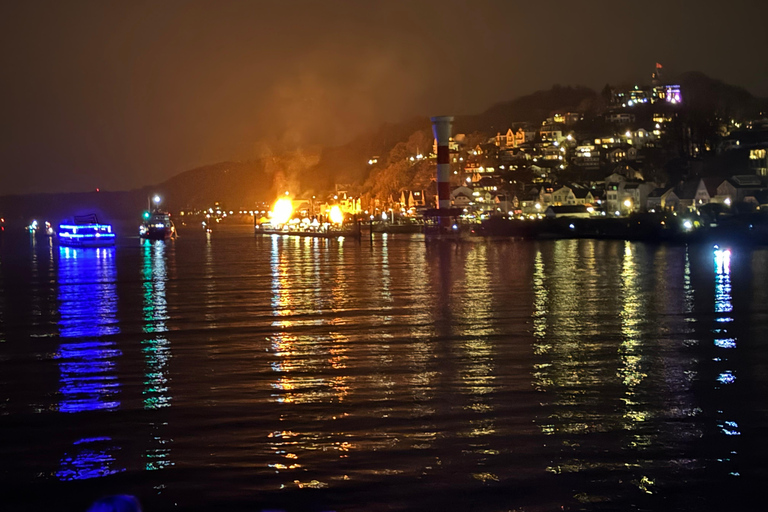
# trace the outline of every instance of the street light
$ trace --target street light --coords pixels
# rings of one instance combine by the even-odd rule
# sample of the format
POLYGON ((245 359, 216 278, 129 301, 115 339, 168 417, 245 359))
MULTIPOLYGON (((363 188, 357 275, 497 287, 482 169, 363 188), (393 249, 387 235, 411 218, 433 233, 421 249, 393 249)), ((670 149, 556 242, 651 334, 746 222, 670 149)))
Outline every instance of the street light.
POLYGON ((153 197, 153 201, 157 206, 160 203, 161 199, 162 198, 158 195, 156 195, 153 197))

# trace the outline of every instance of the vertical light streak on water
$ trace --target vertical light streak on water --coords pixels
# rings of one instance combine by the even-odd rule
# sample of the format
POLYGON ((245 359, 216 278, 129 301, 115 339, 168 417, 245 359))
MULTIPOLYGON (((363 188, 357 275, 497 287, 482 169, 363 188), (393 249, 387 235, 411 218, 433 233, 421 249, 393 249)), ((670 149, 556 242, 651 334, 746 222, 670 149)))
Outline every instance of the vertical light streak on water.
POLYGON ((493 422, 487 419, 487 412, 491 412, 493 407, 490 398, 494 391, 494 385, 493 336, 496 332, 493 325, 492 297, 491 292, 492 282, 488 265, 488 246, 484 244, 475 244, 464 260, 465 289, 461 300, 456 332, 463 339, 461 359, 463 366, 460 370, 460 378, 463 384, 461 391, 471 399, 464 407, 470 416, 468 432, 462 434, 471 437, 485 436, 494 433, 493 422), (468 325, 467 319, 472 319, 473 326, 468 325))
MULTIPOLYGON (((546 282, 546 270, 542 253, 540 246, 537 246, 534 257, 532 278, 533 298, 533 311, 532 315, 533 331, 533 352, 537 357, 533 365, 533 385, 535 390, 544 393, 548 392, 554 385, 552 374, 552 363, 551 358, 545 357, 552 348, 547 339, 547 322, 549 306, 549 297, 546 282)), ((551 415, 542 422, 539 422, 539 427, 545 435, 555 435, 555 427, 551 415)), ((550 401, 546 395, 542 395, 542 405, 549 405, 550 401)))
MULTIPOLYGON (((120 332, 117 321, 116 269, 114 259, 114 248, 79 249, 62 247, 60 251, 59 272, 59 325, 60 337, 71 341, 61 343, 57 356, 61 378, 59 411, 67 413, 116 410, 120 405, 116 361, 122 354, 107 338, 120 332)), ((82 439, 74 443, 72 451, 63 457, 56 475, 61 480, 83 479, 109 475, 124 470, 115 466, 115 453, 118 449, 108 437, 82 439)))
MULTIPOLYGON (((640 289, 636 255, 631 242, 625 240, 621 276, 621 310, 620 314, 622 339, 619 347, 620 363, 618 375, 624 387, 624 428, 631 431, 635 429, 638 423, 651 419, 638 395, 637 388, 647 376, 643 368, 642 339, 642 334, 639 326, 644 315, 646 306, 644 298, 640 289)), ((634 432, 631 444, 634 447, 650 445, 652 439, 634 432)))
POLYGON ((492 291, 494 284, 489 266, 487 244, 474 244, 464 258, 464 288, 457 317, 455 333, 461 340, 458 371, 461 384, 460 391, 469 399, 464 403, 462 416, 468 420, 467 428, 459 430, 458 436, 470 439, 463 451, 471 458, 473 478, 483 481, 498 481, 499 477, 490 459, 500 454, 500 447, 494 444, 497 432, 493 394, 497 391, 494 358, 498 332, 494 322, 493 297, 492 291))
MULTIPOLYGON (((661 403, 649 404, 656 412, 650 422, 666 421, 667 428, 659 431, 655 444, 665 443, 671 446, 689 446, 703 435, 695 418, 702 411, 696 406, 693 387, 699 366, 699 361, 689 342, 695 324, 689 321, 693 305, 693 291, 691 287, 690 263, 687 257, 688 247, 661 246, 654 253, 652 266, 653 272, 653 287, 645 309, 646 313, 653 311, 659 320, 645 329, 644 339, 658 339, 658 351, 645 353, 649 357, 647 387, 661 390, 658 396, 661 403)), ((692 458, 680 457, 675 460, 676 467, 691 469, 699 462, 692 458)))
MULTIPOLYGON (((7 308, 5 301, 6 292, 4 278, 5 273, 3 263, 2 253, 0 250, 0 343, 6 343, 5 324, 6 326, 5 317, 5 312, 7 308)), ((4 402, 0 402, 0 410, 4 409, 6 405, 4 402)), ((0 244, 2 244, 2 238, 0 238, 0 244)))
MULTIPOLYGON (((383 233, 380 248, 380 261, 379 261, 381 276, 381 299, 385 306, 385 310, 390 314, 393 303, 391 271, 389 257, 389 238, 387 233, 383 233)), ((388 322, 392 320, 392 316, 386 314, 384 320, 388 322)))
MULTIPOLYGON (((346 240, 342 238, 337 241, 339 245, 336 264, 332 266, 335 275, 332 281, 332 289, 331 294, 334 305, 333 311, 338 315, 331 322, 327 347, 327 352, 321 356, 319 367, 324 375, 328 373, 328 378, 323 378, 322 385, 327 387, 328 391, 324 401, 337 403, 343 401, 349 391, 349 379, 347 367, 348 358, 347 353, 349 349, 350 341, 344 331, 350 321, 347 317, 347 313, 356 309, 357 305, 350 301, 350 297, 355 290, 350 289, 350 284, 354 279, 353 274, 356 267, 345 260, 343 248, 346 240)), ((315 254, 307 254, 303 261, 310 261, 315 254)))
POLYGON ((691 269, 689 247, 686 245, 685 252, 685 257, 683 274, 684 304, 684 312, 686 315, 686 322, 690 323, 695 322, 695 318, 691 318, 694 308, 694 290, 691 281, 691 269))
MULTIPOLYGON (((142 284, 143 292, 142 308, 143 332, 148 335, 142 341, 142 350, 146 367, 142 393, 144 409, 152 410, 170 407, 172 398, 169 386, 169 375, 168 364, 172 354, 170 344, 166 334, 168 315, 166 293, 167 277, 166 256, 166 242, 143 240, 142 284)), ((144 454, 146 470, 159 470, 174 464, 170 459, 171 450, 170 446, 171 440, 163 433, 167 428, 167 423, 153 418, 150 445, 144 454)))
POLYGON ((271 348, 277 359, 272 364, 272 369, 279 374, 272 387, 278 391, 272 394, 273 398, 280 403, 293 401, 292 391, 296 387, 287 374, 293 367, 293 350, 297 339, 295 335, 285 333, 284 329, 292 326, 292 322, 284 317, 290 314, 289 308, 291 300, 287 274, 288 266, 280 244, 286 240, 277 235, 271 235, 270 240, 271 305, 271 313, 273 317, 272 326, 276 329, 280 329, 270 339, 271 348))
MULTIPOLYGON (((546 284, 546 279, 545 266, 542 254, 541 249, 537 247, 534 259, 533 284, 534 299, 533 310, 533 322, 534 352, 539 355, 543 355, 551 349, 551 345, 546 341, 547 329, 547 316, 549 308, 549 303, 548 290, 546 284)), ((542 388, 547 388, 551 383, 546 371, 537 371, 534 376, 538 386, 542 388)), ((545 366, 537 367, 537 370, 544 370, 549 364, 545 366)))
POLYGON ((603 377, 593 370, 593 364, 599 345, 583 331, 588 327, 590 317, 594 312, 593 307, 580 299, 583 290, 592 278, 579 269, 580 259, 577 252, 580 240, 566 240, 554 243, 553 266, 547 276, 551 295, 549 318, 550 338, 553 346, 550 355, 554 362, 553 380, 558 396, 553 415, 561 432, 567 434, 570 439, 604 427, 592 420, 591 409, 598 400, 599 388, 605 382, 603 377))
MULTIPOLYGON (((386 252, 382 254, 382 263, 386 263, 391 308, 398 308, 387 317, 383 349, 377 352, 374 364, 378 369, 370 380, 369 386, 381 402, 381 407, 371 411, 372 418, 384 413, 390 418, 393 414, 406 415, 408 424, 404 426, 382 428, 375 441, 375 445, 398 446, 419 451, 413 452, 413 457, 422 457, 420 450, 433 450, 438 434, 435 418, 439 404, 440 376, 435 367, 441 363, 441 349, 448 349, 449 342, 436 323, 437 310, 446 313, 442 293, 446 284, 443 278, 451 256, 440 252, 440 245, 396 244, 397 237, 386 238, 386 252), (403 358, 405 374, 397 381, 399 358, 403 358), (421 269, 412 274, 408 269, 421 269)), ((420 463, 415 463, 410 469, 421 473, 420 463)))
POLYGON ((272 326, 277 328, 286 327, 290 327, 292 324, 291 320, 282 318, 291 315, 291 305, 292 299, 288 279, 289 267, 285 253, 285 249, 281 247, 281 243, 286 243, 284 239, 277 235, 271 235, 271 242, 270 265, 271 272, 272 308, 272 316, 276 318, 272 321, 272 326))
MULTIPOLYGON (((29 235, 31 247, 30 270, 30 284, 37 289, 39 285, 38 248, 37 243, 37 238, 35 233, 30 233, 29 235)), ((38 325, 41 315, 41 294, 36 293, 32 296, 30 316, 31 323, 34 325, 38 325)))
MULTIPOLYGON (((291 405, 295 400, 303 401, 307 399, 300 388, 302 382, 293 378, 293 373, 302 370, 301 354, 297 352, 298 336, 284 332, 294 324, 288 317, 291 313, 291 298, 288 277, 288 263, 285 253, 288 240, 273 234, 270 238, 271 311, 274 334, 268 338, 270 350, 275 356, 270 368, 277 374, 272 386, 271 399, 280 404, 291 405)), ((289 411, 282 411, 279 418, 286 424, 283 430, 269 432, 269 449, 274 455, 274 461, 266 464, 278 473, 296 470, 303 466, 299 461, 300 447, 305 441, 303 432, 289 430, 292 416, 289 411)))
POLYGON ((272 236, 270 244, 271 309, 273 334, 267 338, 273 357, 271 368, 277 375, 272 384, 271 400, 281 405, 280 419, 285 429, 268 433, 270 457, 267 466, 279 474, 286 474, 281 487, 324 487, 327 483, 315 481, 303 482, 296 477, 323 466, 323 458, 342 459, 354 446, 342 432, 324 430, 321 423, 343 416, 332 406, 344 402, 351 391, 347 366, 350 341, 344 330, 350 306, 355 306, 349 299, 350 267, 343 257, 343 242, 272 236), (310 428, 307 424, 307 417, 314 417, 317 423, 310 428), (303 328, 310 325, 314 326, 312 334, 305 334, 303 328), (323 291, 318 295, 309 289, 313 284, 323 291), (326 412, 318 416, 319 410, 326 412))
MULTIPOLYGON (((736 371, 731 360, 731 352, 737 348, 737 338, 729 332, 729 327, 733 320, 732 290, 731 277, 731 250, 716 248, 713 255, 715 278, 714 310, 715 314, 714 341, 717 352, 714 360, 717 364, 717 375, 714 388, 720 397, 717 407, 717 426, 721 434, 728 437, 741 436, 741 427, 737 419, 732 416, 729 405, 729 397, 736 391, 737 385, 736 371)), ((725 463, 729 474, 733 476, 739 476, 734 459, 737 454, 735 439, 724 444, 729 448, 728 452, 719 457, 718 461, 725 463)))
POLYGON ((204 279, 205 309, 204 319, 209 328, 215 328, 218 320, 216 310, 217 305, 216 294, 215 277, 214 273, 215 261, 213 255, 212 237, 210 232, 206 232, 206 241, 203 249, 204 259, 203 257, 204 268, 203 273, 204 279))

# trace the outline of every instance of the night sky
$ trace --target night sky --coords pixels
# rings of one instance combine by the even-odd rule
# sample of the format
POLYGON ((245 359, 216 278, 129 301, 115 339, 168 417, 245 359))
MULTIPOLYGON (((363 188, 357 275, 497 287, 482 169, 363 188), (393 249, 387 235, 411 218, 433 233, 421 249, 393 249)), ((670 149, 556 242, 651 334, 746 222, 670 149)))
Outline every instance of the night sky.
POLYGON ((0 8, 0 129, 0 194, 101 189, 120 190, 156 183, 195 166, 227 160, 256 158, 267 151, 303 145, 343 143, 367 128, 417 115, 477 113, 496 103, 558 84, 600 88, 607 82, 648 81, 656 61, 662 63, 667 76, 694 70, 745 88, 757 95, 768 95, 768 27, 768 1, 623 2, 437 1, 154 1, 5 1, 0 8))

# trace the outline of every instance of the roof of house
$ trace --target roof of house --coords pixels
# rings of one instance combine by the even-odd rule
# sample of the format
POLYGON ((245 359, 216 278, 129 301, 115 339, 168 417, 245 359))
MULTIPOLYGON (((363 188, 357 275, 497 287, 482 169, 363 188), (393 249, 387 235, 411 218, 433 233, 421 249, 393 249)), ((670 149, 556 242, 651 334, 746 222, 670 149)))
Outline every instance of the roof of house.
POLYGON ((723 182, 723 178, 713 177, 703 177, 704 184, 710 197, 715 197, 717 194, 717 189, 719 185, 723 182))
POLYGON ((700 185, 702 182, 701 178, 693 178, 675 187, 675 194, 681 199, 694 199, 698 190, 700 185))
POLYGON ((575 197, 580 199, 585 198, 586 198, 590 191, 591 190, 578 188, 573 188, 572 190, 575 197))
POLYGON ((739 187, 746 187, 753 188, 762 187, 762 183, 759 177, 755 175, 733 175, 729 180, 734 186, 739 187))

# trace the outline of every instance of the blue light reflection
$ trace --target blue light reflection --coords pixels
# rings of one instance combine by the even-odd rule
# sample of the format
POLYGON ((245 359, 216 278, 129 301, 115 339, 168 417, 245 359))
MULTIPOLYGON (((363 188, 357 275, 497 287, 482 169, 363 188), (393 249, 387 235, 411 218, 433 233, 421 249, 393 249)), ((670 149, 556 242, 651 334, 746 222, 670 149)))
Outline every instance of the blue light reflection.
MULTIPOLYGON (((116 362, 122 354, 110 337, 120 332, 117 317, 116 268, 113 248, 77 248, 61 247, 58 268, 59 335, 62 340, 56 356, 60 373, 59 411, 65 413, 80 413, 88 411, 109 411, 119 408, 120 384, 117 377, 116 362)), ((119 449, 108 436, 82 439, 73 443, 71 450, 60 461, 60 469, 54 474, 58 479, 67 481, 101 477, 125 471, 115 467, 115 452, 119 449)))
POLYGON ((116 281, 116 271, 114 261, 114 248, 86 249, 64 248, 60 249, 58 273, 59 289, 59 330, 61 338, 73 338, 71 342, 61 343, 57 355, 61 378, 59 411, 71 413, 85 411, 116 409, 120 403, 118 399, 119 385, 115 371, 115 360, 122 355, 112 341, 101 339, 118 333, 116 281))

